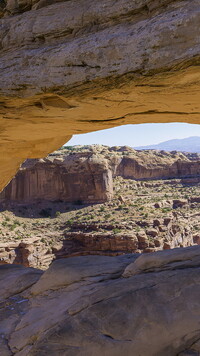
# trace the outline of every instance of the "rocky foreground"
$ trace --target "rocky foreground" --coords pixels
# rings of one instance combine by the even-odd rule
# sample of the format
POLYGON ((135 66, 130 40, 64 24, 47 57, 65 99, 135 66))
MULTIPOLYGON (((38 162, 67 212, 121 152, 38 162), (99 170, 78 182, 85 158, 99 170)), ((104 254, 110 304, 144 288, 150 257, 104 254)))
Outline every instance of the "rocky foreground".
POLYGON ((142 255, 133 254, 115 257, 95 256, 88 256, 65 259, 54 262, 45 273, 36 269, 13 265, 0 266, 0 281, 2 286, 0 294, 1 307, 0 312, 0 356, 74 356, 78 355, 83 356, 120 356, 124 354, 128 356, 198 356, 200 351, 200 311, 200 246, 142 255))

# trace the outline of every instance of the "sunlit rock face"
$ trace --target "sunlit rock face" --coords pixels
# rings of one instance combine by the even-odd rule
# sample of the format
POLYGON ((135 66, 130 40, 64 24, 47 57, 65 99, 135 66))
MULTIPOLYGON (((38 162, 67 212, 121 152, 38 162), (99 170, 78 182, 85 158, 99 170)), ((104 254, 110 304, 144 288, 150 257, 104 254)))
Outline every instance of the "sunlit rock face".
POLYGON ((117 174, 125 178, 142 179, 164 179, 192 177, 200 177, 200 160, 194 162, 177 159, 169 159, 168 162, 162 162, 165 161, 161 159, 160 162, 158 160, 157 164, 152 164, 151 159, 152 156, 147 154, 146 162, 141 162, 136 159, 130 157, 121 159, 122 160, 117 168, 117 174))
POLYGON ((81 146, 73 153, 64 149, 57 151, 43 159, 26 160, 16 175, 0 194, 0 202, 32 203, 38 200, 54 201, 59 200, 72 203, 78 201, 82 203, 103 203, 113 198, 113 178, 117 176, 139 180, 152 179, 193 178, 198 179, 200 176, 200 156, 197 154, 191 155, 186 153, 159 151, 154 150, 140 151, 135 150, 130 147, 109 147, 98 145, 81 146), (81 153, 81 149, 86 151, 81 153))
POLYGON ((46 1, 10 0, 1 2, 0 15, 0 63, 1 77, 0 100, 0 140, 1 150, 0 165, 1 169, 0 187, 5 186, 25 159, 43 157, 60 146, 69 139, 72 134, 83 133, 129 123, 183 121, 199 124, 200 106, 199 84, 200 80, 199 62, 200 44, 200 5, 198 0, 189 1, 149 0, 129 1, 123 0, 100 2, 96 0, 46 1))
POLYGON ((108 166, 108 162, 102 157, 90 157, 91 155, 78 154, 75 156, 69 156, 65 158, 61 158, 40 160, 29 160, 24 164, 16 176, 0 195, 0 201, 15 202, 32 203, 38 200, 75 202, 86 203, 102 203, 112 198, 113 192, 113 186, 112 173, 108 166))

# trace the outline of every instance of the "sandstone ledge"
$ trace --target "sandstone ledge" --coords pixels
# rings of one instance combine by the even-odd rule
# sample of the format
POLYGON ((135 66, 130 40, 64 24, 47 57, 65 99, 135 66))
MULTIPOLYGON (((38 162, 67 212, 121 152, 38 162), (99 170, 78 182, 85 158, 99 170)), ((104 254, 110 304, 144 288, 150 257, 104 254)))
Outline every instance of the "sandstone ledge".
MULTIPOLYGON (((90 355, 121 356, 125 351, 127 355, 144 356, 174 356, 186 354, 186 349, 198 356, 200 335, 199 330, 199 296, 200 290, 199 263, 196 257, 200 255, 200 247, 193 247, 188 249, 160 252, 166 263, 173 268, 167 270, 163 267, 163 263, 156 263, 156 254, 142 256, 148 266, 148 258, 155 256, 156 271, 142 273, 126 278, 122 278, 123 272, 130 263, 137 264, 140 258, 135 255, 127 255, 116 257, 109 257, 89 256, 65 259, 54 262, 49 269, 41 277, 36 270, 37 277, 32 288, 29 284, 20 290, 13 281, 5 296, 1 294, 2 301, 0 329, 1 333, 0 355, 34 356, 55 355, 90 355), (182 264, 180 270, 176 263, 177 259, 182 264), (192 265, 186 262, 193 261, 192 265)), ((20 276, 32 274, 33 269, 7 265, 0 267, 0 276, 2 285, 16 273, 20 276)))

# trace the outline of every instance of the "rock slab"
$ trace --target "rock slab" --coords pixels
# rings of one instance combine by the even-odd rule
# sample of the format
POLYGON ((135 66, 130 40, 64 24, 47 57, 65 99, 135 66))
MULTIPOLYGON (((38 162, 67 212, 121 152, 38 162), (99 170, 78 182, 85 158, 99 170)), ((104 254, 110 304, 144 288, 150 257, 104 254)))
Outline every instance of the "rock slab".
POLYGON ((0 276, 2 285, 8 282, 12 275, 17 273, 20 277, 35 273, 36 279, 19 289, 12 280, 6 294, 1 294, 2 303, 0 324, 1 340, 0 355, 35 356, 55 355, 76 356, 88 355, 95 356, 120 356, 124 353, 131 356, 160 356, 197 355, 200 351, 199 343, 200 337, 200 304, 199 300, 200 290, 200 265, 199 261, 200 253, 200 247, 196 246, 182 250, 182 256, 179 250, 161 252, 158 259, 156 254, 151 254, 151 259, 155 256, 156 269, 152 269, 152 263, 147 255, 142 255, 146 267, 149 263, 150 268, 140 269, 137 274, 123 277, 124 270, 131 264, 138 265, 140 257, 133 255, 127 255, 115 257, 88 256, 65 259, 54 262, 44 274, 32 269, 14 266, 0 266, 0 276), (181 265, 181 269, 177 264, 177 259, 181 265), (163 268, 167 264, 170 269, 163 268))

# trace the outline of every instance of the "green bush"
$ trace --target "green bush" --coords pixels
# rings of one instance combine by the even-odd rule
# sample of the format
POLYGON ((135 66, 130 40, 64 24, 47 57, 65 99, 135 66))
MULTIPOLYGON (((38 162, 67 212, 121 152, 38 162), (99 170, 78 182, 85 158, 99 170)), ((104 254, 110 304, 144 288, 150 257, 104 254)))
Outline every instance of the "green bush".
POLYGON ((115 228, 112 230, 114 234, 120 233, 122 231, 120 229, 116 228, 115 228))

